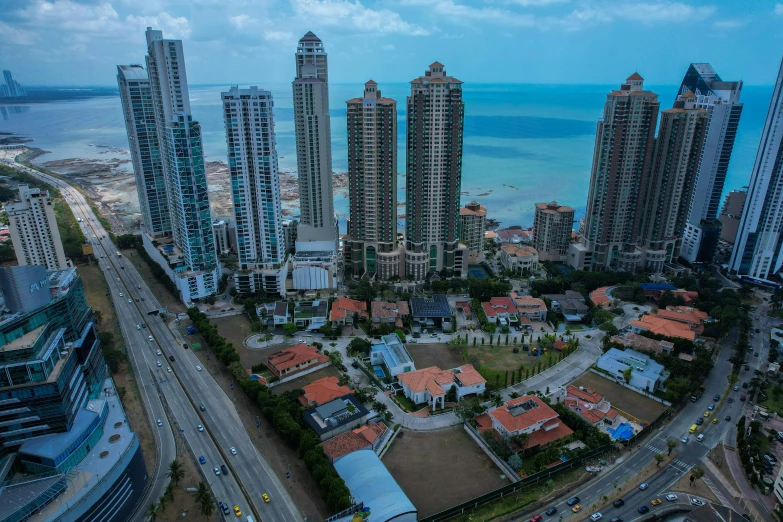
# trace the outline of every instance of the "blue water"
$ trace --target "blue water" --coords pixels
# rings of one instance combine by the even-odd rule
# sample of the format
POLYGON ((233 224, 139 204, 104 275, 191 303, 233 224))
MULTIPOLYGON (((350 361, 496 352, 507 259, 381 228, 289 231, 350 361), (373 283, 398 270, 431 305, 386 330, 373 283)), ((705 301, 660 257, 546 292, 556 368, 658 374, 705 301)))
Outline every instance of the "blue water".
POLYGON ((385 373, 382 367, 377 365, 373 366, 373 367, 377 377, 378 377, 382 379, 385 377, 385 373))
MULTIPOLYGON (((474 198, 488 207, 488 215, 506 225, 532 226, 534 203, 555 200, 576 208, 576 219, 583 216, 589 182, 596 122, 601 116, 606 93, 617 85, 562 85, 476 84, 466 83, 463 90, 466 107, 462 186, 464 204, 474 198)), ((72 158, 108 158, 97 145, 127 149, 127 140, 118 96, 30 105, 30 110, 8 110, 0 114, 0 132, 12 132, 35 139, 31 145, 52 151, 38 161, 72 158)), ((769 86, 745 86, 741 97, 745 104, 725 187, 726 192, 747 185, 771 93, 769 86)), ((208 160, 226 161, 226 147, 219 93, 228 86, 190 86, 193 115, 202 124, 205 154, 208 160)), ((275 98, 276 134, 280 165, 283 170, 294 170, 296 165, 291 91, 290 84, 266 85, 259 81, 259 87, 271 90, 275 98)), ((362 94, 362 84, 331 84, 330 88, 333 168, 338 172, 347 170, 345 101, 362 94)), ((408 83, 380 84, 383 95, 398 100, 399 171, 405 173, 405 98, 409 91, 408 83)), ((670 107, 678 85, 648 85, 649 89, 660 95, 662 109, 670 107)), ((344 219, 348 209, 347 198, 341 194, 335 196, 335 207, 344 219)), ((405 201, 404 176, 400 177, 399 201, 405 201)))
POLYGON ((615 428, 607 427, 606 426, 606 430, 610 435, 613 440, 628 440, 633 434, 633 427, 628 423, 622 423, 615 428))

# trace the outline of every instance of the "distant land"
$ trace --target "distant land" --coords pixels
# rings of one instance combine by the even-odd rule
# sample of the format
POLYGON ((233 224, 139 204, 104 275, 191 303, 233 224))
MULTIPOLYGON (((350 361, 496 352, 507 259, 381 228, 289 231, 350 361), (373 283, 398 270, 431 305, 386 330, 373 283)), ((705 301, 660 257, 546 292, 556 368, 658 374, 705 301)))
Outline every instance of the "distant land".
POLYGON ((27 93, 27 97, 9 98, 0 98, 0 105, 16 105, 34 103, 45 103, 55 101, 62 101, 77 100, 100 97, 115 97, 119 95, 117 87, 105 86, 69 86, 65 87, 47 86, 25 86, 27 93))

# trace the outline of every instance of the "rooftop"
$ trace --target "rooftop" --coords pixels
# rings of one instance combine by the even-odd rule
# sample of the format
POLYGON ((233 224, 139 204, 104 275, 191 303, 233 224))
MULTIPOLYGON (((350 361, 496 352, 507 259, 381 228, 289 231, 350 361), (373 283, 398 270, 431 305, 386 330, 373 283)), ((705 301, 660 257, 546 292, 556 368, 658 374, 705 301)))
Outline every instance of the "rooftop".
POLYGON ((281 370, 293 367, 313 359, 319 359, 319 362, 325 362, 329 360, 327 356, 320 353, 316 347, 308 345, 304 343, 299 344, 268 356, 268 364, 274 366, 277 370, 281 370))
POLYGON ((589 388, 581 388, 583 389, 570 385, 566 389, 566 393, 584 401, 588 402, 592 404, 599 404, 603 400, 604 396, 593 389, 589 388))
POLYGON ((369 411, 351 394, 347 394, 330 402, 307 411, 303 412, 303 416, 312 429, 320 436, 339 427, 354 421, 366 415, 369 411))
POLYGON ((539 423, 549 419, 558 418, 558 414, 538 397, 534 395, 526 395, 507 402, 502 406, 490 412, 489 415, 499 422, 507 431, 512 433, 527 429, 539 423))
POLYGON ((541 299, 530 296, 524 295, 519 295, 515 292, 511 292, 510 296, 513 300, 518 310, 522 308, 527 309, 531 309, 536 308, 540 311, 546 312, 547 308, 545 302, 541 299))
POLYGON ((669 337, 678 337, 693 341, 696 336, 696 332, 692 331, 686 324, 679 322, 670 320, 654 315, 647 314, 642 316, 640 320, 631 320, 631 326, 659 335, 663 335, 669 337))
POLYGON ((487 317, 495 317, 499 314, 516 314, 517 310, 514 301, 508 297, 492 297, 489 302, 482 302, 481 305, 487 317))
POLYGON ((413 363, 413 360, 409 353, 396 333, 392 333, 381 338, 381 342, 372 346, 370 351, 385 353, 388 360, 389 365, 395 367, 413 363))
POLYGON ((607 293, 612 287, 607 286, 599 288, 590 293, 590 299, 594 305, 599 306, 607 303, 613 300, 607 293))
POLYGON ((367 307, 366 302, 362 301, 353 300, 346 297, 340 297, 332 302, 330 320, 332 321, 345 319, 348 314, 359 314, 360 317, 367 317, 367 307))
POLYGON ((371 314, 373 318, 389 318, 408 315, 410 314, 408 303, 404 301, 391 302, 379 301, 373 301, 371 304, 371 314))
POLYGON ((537 250, 530 246, 517 246, 513 244, 507 244, 502 246, 502 251, 509 255, 517 257, 528 257, 537 256, 538 254, 537 250))
POLYGON ((451 317, 451 310, 446 296, 442 294, 433 294, 430 298, 422 297, 415 297, 410 300, 411 313, 414 318, 438 318, 451 317))
POLYGON ((666 341, 661 341, 653 339, 633 333, 627 333, 621 336, 613 336, 610 340, 638 350, 652 351, 656 353, 660 353, 664 351, 671 352, 674 347, 673 343, 666 341))
POLYGON ((324 451, 324 454, 331 460, 337 459, 352 452, 371 447, 371 443, 354 431, 348 431, 332 438, 320 444, 324 451))
POLYGON ((322 405, 344 395, 351 393, 351 389, 347 386, 340 386, 338 383, 338 378, 333 376, 329 376, 317 380, 307 385, 303 386, 303 396, 305 405, 313 404, 318 405, 322 405))

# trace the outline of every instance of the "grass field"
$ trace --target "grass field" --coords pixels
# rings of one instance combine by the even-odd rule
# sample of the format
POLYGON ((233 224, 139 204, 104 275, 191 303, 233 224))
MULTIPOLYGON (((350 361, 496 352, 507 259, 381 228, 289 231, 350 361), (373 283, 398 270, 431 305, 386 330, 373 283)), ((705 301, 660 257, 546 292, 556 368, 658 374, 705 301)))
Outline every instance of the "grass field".
POLYGON ((570 384, 592 388, 604 395, 613 407, 649 423, 656 419, 662 412, 666 410, 666 406, 620 385, 591 372, 586 372, 570 384))

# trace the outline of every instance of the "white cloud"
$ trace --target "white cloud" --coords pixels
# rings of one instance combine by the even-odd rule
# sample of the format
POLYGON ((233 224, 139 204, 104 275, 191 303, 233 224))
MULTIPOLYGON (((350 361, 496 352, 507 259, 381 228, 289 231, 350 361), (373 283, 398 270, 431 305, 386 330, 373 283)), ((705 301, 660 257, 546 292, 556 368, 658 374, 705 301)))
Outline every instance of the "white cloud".
POLYGON ((439 19, 447 18, 454 23, 465 25, 470 25, 474 22, 478 21, 510 26, 531 27, 536 25, 536 17, 530 14, 523 14, 493 7, 484 7, 478 8, 463 4, 459 4, 452 0, 402 0, 403 5, 411 5, 428 6, 439 19))
POLYGON ((339 26, 342 30, 351 28, 363 32, 390 33, 396 33, 412 35, 425 35, 430 33, 426 29, 402 20, 398 13, 386 9, 376 10, 365 7, 359 0, 291 0, 291 7, 294 13, 299 18, 314 23, 327 26, 339 26))
POLYGON ((709 5, 697 7, 678 2, 643 2, 645 3, 621 4, 603 4, 599 6, 584 7, 574 10, 565 17, 560 19, 550 19, 550 25, 564 27, 571 30, 581 29, 582 27, 601 23, 605 24, 620 20, 631 21, 649 25, 662 22, 673 23, 683 23, 708 18, 714 14, 717 9, 713 6, 709 5))
POLYGON ((35 32, 28 31, 14 27, 4 22, 0 21, 0 40, 17 45, 27 46, 35 44, 38 40, 38 36, 35 32))
POLYGON ((775 5, 774 9, 774 13, 777 15, 783 15, 783 4, 779 3, 775 5))
POLYGON ((526 7, 534 7, 551 5, 554 4, 567 3, 571 0, 507 0, 508 3, 510 3, 526 7))
POLYGON ((725 19, 727 20, 720 20, 713 22, 713 26, 717 29, 722 29, 727 30, 740 28, 746 26, 748 22, 741 20, 725 19))
POLYGON ((395 45, 391 44, 387 44, 382 46, 382 50, 387 51, 391 51, 396 49, 395 45))
POLYGON ((229 18, 230 23, 240 30, 244 28, 249 25, 254 24, 258 22, 258 20, 246 14, 239 14, 241 15, 231 16, 229 18))
POLYGON ((294 33, 287 31, 267 31, 263 34, 266 40, 275 41, 281 41, 286 42, 294 40, 294 33))
POLYGON ((132 27, 132 34, 137 35, 144 32, 148 26, 162 31, 165 38, 183 39, 189 37, 191 33, 191 29, 188 19, 184 17, 175 17, 165 12, 163 12, 156 16, 139 17, 131 16, 126 17, 126 21, 137 25, 132 27))

